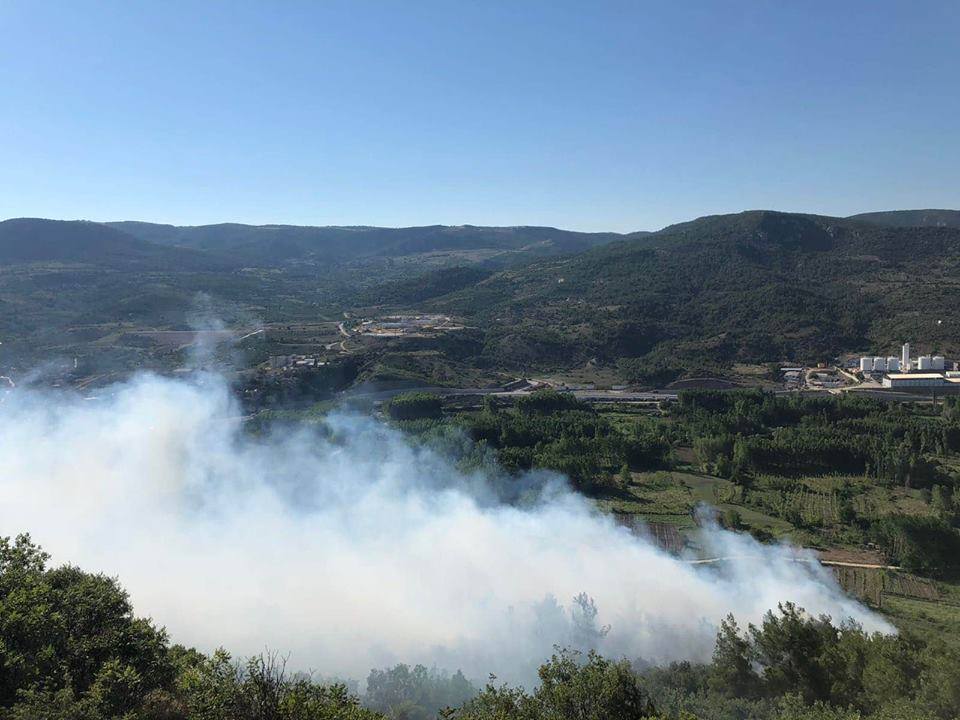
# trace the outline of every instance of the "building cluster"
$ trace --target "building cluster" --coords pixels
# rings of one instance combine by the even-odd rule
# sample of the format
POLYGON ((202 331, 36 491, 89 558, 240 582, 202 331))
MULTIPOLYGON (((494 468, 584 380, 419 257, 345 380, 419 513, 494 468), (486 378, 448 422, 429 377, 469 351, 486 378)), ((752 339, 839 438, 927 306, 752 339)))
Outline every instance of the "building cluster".
POLYGON ((937 371, 941 372, 945 370, 946 360, 944 356, 938 355, 922 355, 914 360, 910 357, 910 343, 905 343, 902 348, 901 356, 875 357, 861 357, 859 365, 861 373, 904 373, 937 371))
POLYGON ((300 355, 275 355, 269 357, 269 367, 273 370, 277 370, 291 368, 310 368, 321 367, 327 363, 314 356, 300 355))
POLYGON ((380 318, 363 320, 355 330, 360 334, 384 337, 423 336, 441 332, 462 330, 463 326, 454 322, 446 315, 425 314, 423 315, 399 315, 380 318))
POLYGON ((869 374, 882 374, 882 386, 893 389, 933 388, 941 387, 960 391, 960 372, 948 370, 946 358, 941 355, 923 355, 911 359, 909 342, 902 345, 901 356, 875 357, 861 357, 859 363, 860 370, 865 376, 869 374))

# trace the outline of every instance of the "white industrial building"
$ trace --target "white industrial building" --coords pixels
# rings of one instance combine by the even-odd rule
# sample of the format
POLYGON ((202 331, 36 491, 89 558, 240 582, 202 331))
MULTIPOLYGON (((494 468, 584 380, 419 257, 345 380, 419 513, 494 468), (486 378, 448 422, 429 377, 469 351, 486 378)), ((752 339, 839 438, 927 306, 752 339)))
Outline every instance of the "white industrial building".
POLYGON ((910 343, 904 343, 901 352, 901 356, 875 357, 864 356, 859 359, 859 371, 864 374, 873 373, 900 373, 907 374, 913 372, 929 373, 934 372, 943 372, 946 367, 946 358, 941 355, 923 355, 912 360, 910 356, 910 343))
POLYGON ((884 376, 882 383, 884 388, 897 389, 919 389, 942 388, 954 391, 960 390, 960 377, 949 377, 942 373, 891 373, 884 376))
POLYGON ((928 388, 938 387, 946 385, 948 381, 941 373, 892 373, 884 376, 882 383, 884 388, 897 389, 928 388))

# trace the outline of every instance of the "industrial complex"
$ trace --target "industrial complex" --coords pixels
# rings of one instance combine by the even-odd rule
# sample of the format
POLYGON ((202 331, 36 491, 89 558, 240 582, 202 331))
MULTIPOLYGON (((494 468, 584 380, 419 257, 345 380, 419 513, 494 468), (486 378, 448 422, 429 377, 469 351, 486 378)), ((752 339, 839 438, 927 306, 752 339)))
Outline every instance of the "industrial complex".
POLYGON ((910 358, 910 343, 903 343, 900 356, 864 356, 859 359, 859 369, 863 377, 880 376, 883 387, 891 389, 902 389, 906 390, 943 388, 949 390, 960 391, 960 373, 954 367, 954 363, 950 363, 951 370, 947 369, 947 359, 941 355, 922 355, 916 358, 910 358))

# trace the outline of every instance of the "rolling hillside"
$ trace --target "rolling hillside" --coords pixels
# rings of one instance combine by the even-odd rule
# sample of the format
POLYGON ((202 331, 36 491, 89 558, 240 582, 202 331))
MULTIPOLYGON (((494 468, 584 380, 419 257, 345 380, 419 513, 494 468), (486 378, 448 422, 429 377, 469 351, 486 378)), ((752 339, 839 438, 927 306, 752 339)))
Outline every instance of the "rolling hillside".
POLYGON ((134 329, 181 329, 191 326, 198 312, 212 312, 220 318, 280 322, 341 316, 342 310, 363 298, 370 302, 420 302, 466 286, 489 275, 494 270, 539 258, 574 252, 622 237, 614 234, 585 234, 542 228, 425 227, 400 229, 222 225, 185 228, 136 222, 110 223, 15 219, 0 224, 0 341, 4 343, 2 360, 24 368, 57 357, 84 357, 88 352, 108 360, 109 366, 147 366, 153 361, 134 329), (430 282, 410 281, 426 271, 433 273, 430 282))
POLYGON ((225 258, 217 258, 193 249, 168 247, 143 240, 121 230, 86 221, 61 221, 27 218, 18 218, 0 222, 0 262, 7 265, 44 263, 77 264, 115 270, 187 270, 191 271, 204 270, 218 271, 230 269, 234 265, 225 258))
POLYGON ((124 364, 144 362, 144 349, 118 345, 130 328, 183 328, 201 303, 224 317, 245 317, 273 323, 342 316, 344 309, 372 313, 395 309, 432 310, 466 317, 483 341, 456 361, 467 366, 523 373, 598 366, 641 384, 659 384, 683 375, 723 372, 736 362, 820 361, 842 352, 888 352, 908 338, 918 350, 960 355, 960 321, 955 310, 960 300, 960 228, 946 227, 949 211, 908 211, 876 214, 871 220, 756 211, 700 218, 655 232, 625 235, 574 233, 547 228, 426 227, 401 229, 223 225, 188 228, 131 222, 107 224, 22 219, 0 222, 0 324, 6 357, 18 352, 25 362, 59 353, 76 356, 93 337, 99 350, 124 364))
POLYGON ((892 227, 947 227, 960 228, 960 211, 943 209, 927 209, 923 210, 908 210, 867 213, 851 216, 851 220, 892 227))
POLYGON ((579 252, 621 238, 616 233, 580 233, 544 227, 518 227, 432 226, 403 228, 353 227, 320 227, 277 225, 256 226, 236 224, 225 224, 185 227, 137 222, 105 223, 150 242, 171 246, 186 247, 235 258, 252 265, 269 266, 308 262, 345 262, 367 257, 394 257, 430 253, 467 253, 486 251, 504 262, 546 256, 579 252))
POLYGON ((617 242, 572 257, 546 261, 501 273, 434 301, 436 308, 464 314, 488 330, 485 352, 488 361, 517 368, 554 368, 582 363, 617 364, 624 376, 643 382, 658 382, 680 375, 714 370, 737 361, 822 360, 844 351, 886 350, 907 338, 921 349, 960 353, 957 307, 960 293, 960 230, 940 227, 882 227, 839 218, 757 211, 731 215, 705 217, 632 240, 617 242))

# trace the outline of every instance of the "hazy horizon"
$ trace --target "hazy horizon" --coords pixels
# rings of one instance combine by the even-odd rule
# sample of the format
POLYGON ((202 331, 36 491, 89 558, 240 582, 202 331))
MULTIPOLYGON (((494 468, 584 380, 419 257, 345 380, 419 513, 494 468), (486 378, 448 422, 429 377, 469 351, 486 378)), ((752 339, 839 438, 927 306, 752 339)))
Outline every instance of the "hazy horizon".
POLYGON ((11 220, 46 220, 68 222, 88 222, 100 224, 112 224, 129 222, 178 227, 198 227, 222 225, 241 225, 255 227, 294 227, 403 229, 434 226, 455 227, 501 227, 506 228, 543 227, 572 232, 630 234, 640 232, 657 232, 673 225, 711 216, 740 214, 750 212, 773 212, 830 217, 849 218, 857 215, 884 212, 960 212, 957 208, 915 207, 917 208, 889 208, 869 210, 832 216, 826 213, 813 211, 789 211, 776 208, 751 208, 718 213, 700 214, 674 220, 660 227, 638 228, 631 230, 585 229, 558 225, 554 223, 518 223, 500 224, 467 222, 451 223, 428 222, 414 225, 375 225, 367 223, 345 224, 341 223, 315 224, 302 224, 283 221, 265 222, 243 222, 229 219, 195 223, 186 223, 173 221, 149 220, 141 218, 103 219, 95 219, 82 217, 61 217, 15 216, 0 218, 0 222, 11 220))

